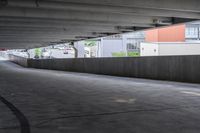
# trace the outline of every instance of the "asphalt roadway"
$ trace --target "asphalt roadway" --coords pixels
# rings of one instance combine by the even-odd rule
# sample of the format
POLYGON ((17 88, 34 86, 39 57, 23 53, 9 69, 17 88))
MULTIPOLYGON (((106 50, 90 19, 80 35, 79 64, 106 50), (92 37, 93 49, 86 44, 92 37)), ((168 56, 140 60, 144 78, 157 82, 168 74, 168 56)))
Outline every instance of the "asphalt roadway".
POLYGON ((200 85, 174 82, 127 78, 110 76, 87 74, 75 73, 59 71, 34 69, 24 68, 5 60, 0 60, 0 133, 200 133, 200 85))

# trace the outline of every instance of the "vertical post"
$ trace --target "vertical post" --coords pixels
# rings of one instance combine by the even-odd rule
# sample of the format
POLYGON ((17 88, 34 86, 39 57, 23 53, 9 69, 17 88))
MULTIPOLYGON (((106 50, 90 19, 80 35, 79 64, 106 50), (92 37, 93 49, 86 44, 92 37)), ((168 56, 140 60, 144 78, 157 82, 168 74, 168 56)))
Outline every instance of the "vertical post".
POLYGON ((78 52, 77 48, 75 48, 74 42, 71 42, 70 44, 74 50, 74 58, 78 58, 78 52))
POLYGON ((30 58, 30 54, 28 49, 26 49, 26 50, 28 57, 29 58, 30 58))
POLYGON ((198 25, 197 29, 198 27, 198 40, 200 40, 200 25, 198 25))

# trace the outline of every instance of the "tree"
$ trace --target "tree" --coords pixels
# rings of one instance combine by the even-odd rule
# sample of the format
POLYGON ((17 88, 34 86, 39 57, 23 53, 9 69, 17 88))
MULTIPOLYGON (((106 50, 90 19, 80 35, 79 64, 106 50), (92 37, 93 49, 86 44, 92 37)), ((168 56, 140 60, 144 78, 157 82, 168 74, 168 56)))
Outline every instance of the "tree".
POLYGON ((35 51, 35 57, 36 59, 40 58, 41 54, 41 52, 40 48, 36 48, 35 51))
POLYGON ((96 46, 96 41, 94 40, 88 40, 86 41, 85 42, 85 46, 89 47, 96 46))

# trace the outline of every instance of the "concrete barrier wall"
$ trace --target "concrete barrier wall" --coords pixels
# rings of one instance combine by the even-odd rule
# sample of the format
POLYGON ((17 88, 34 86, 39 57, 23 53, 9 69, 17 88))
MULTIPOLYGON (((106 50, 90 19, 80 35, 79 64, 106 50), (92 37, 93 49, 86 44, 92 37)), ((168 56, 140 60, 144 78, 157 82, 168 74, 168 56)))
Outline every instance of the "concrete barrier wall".
MULTIPOLYGON (((190 56, 173 56, 151 57, 147 57, 125 58, 90 58, 68 59, 47 59, 37 60, 29 59, 27 65, 27 66, 32 68, 47 69, 67 71, 76 72, 88 73, 108 75, 121 76, 128 77, 143 78, 161 80, 177 81, 184 82, 196 83, 200 83, 200 55, 190 56)), ((23 62, 23 60, 19 60, 23 62)))
POLYGON ((10 55, 12 54, 8 55, 9 60, 24 67, 28 67, 28 59, 26 58, 14 55, 10 55))

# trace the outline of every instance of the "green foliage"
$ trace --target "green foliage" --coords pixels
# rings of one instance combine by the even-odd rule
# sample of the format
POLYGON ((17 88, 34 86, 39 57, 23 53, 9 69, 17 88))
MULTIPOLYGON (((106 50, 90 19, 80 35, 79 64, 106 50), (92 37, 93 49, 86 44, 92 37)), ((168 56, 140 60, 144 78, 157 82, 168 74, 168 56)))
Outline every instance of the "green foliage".
POLYGON ((96 46, 96 41, 94 40, 89 40, 85 41, 85 46, 92 47, 92 46, 96 46))
POLYGON ((41 49, 40 48, 36 48, 35 51, 35 56, 40 56, 41 54, 41 49))
POLYGON ((116 57, 126 57, 126 53, 124 52, 115 52, 111 54, 113 55, 111 56, 116 57))
MULTIPOLYGON (((126 57, 126 52, 115 52, 111 54, 113 55, 111 56, 116 57, 126 57)), ((139 52, 128 52, 127 55, 127 57, 136 57, 140 56, 139 52)))
POLYGON ((128 52, 128 57, 136 57, 140 56, 140 53, 138 52, 128 52))

